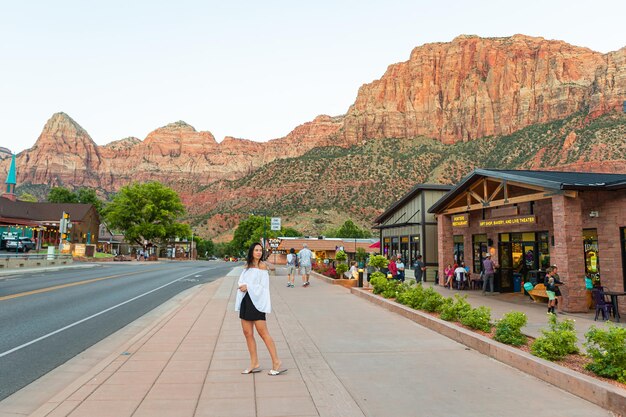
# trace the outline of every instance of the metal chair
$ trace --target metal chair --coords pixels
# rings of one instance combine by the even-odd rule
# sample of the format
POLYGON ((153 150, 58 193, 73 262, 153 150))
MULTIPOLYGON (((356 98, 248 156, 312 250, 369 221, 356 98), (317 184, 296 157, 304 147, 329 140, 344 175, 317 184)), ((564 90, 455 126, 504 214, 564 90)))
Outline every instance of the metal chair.
POLYGON ((594 321, 597 321, 598 316, 599 312, 602 312, 603 320, 608 320, 612 311, 615 315, 612 303, 606 301, 605 296, 603 291, 595 287, 592 291, 592 297, 594 301, 595 305, 595 316, 594 321))

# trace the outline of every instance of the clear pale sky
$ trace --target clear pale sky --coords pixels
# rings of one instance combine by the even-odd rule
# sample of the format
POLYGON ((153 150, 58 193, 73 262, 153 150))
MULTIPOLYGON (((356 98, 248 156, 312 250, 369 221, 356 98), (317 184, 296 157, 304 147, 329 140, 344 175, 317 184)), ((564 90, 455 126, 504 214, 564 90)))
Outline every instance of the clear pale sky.
POLYGON ((261 141, 284 136, 297 126, 321 114, 339 115, 345 113, 354 100, 360 85, 381 77, 389 64, 407 60, 412 48, 430 42, 449 41, 460 34, 474 34, 482 36, 508 36, 518 33, 560 40, 605 53, 626 46, 626 0, 577 1, 530 0, 522 2, 492 1, 365 1, 209 1, 109 0, 100 2, 82 1, 2 1, 0 12, 0 144, 17 153, 33 145, 50 115, 62 110, 84 127, 99 145, 131 135, 143 139, 152 130, 181 119, 198 129, 211 131, 219 142, 225 135, 261 141))

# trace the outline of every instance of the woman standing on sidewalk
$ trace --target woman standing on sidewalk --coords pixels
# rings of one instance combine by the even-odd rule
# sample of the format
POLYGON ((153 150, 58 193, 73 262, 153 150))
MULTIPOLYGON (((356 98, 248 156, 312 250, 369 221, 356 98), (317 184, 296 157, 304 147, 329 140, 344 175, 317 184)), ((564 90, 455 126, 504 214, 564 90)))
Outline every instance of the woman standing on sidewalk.
POLYGON ((255 328, 265 344, 270 354, 272 362, 272 368, 268 374, 273 376, 283 373, 287 369, 280 369, 281 362, 278 357, 274 341, 270 335, 267 327, 265 314, 271 312, 271 305, 269 287, 269 277, 268 266, 262 261, 263 251, 261 244, 257 242, 251 245, 248 251, 246 266, 239 279, 236 299, 235 310, 240 312, 240 317, 243 330, 250 356, 250 367, 244 370, 242 374, 247 374, 261 372, 254 333, 255 328))

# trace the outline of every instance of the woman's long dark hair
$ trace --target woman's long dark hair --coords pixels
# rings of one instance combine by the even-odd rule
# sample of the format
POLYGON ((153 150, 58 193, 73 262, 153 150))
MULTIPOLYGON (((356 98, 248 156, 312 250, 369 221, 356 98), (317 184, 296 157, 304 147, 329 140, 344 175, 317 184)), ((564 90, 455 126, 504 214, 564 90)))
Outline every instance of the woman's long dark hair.
MULTIPOLYGON (((262 245, 258 242, 254 242, 249 248, 246 260, 246 269, 253 267, 253 262, 254 258, 253 256, 254 250, 257 245, 262 247, 262 245)), ((262 257, 260 261, 263 259, 264 251, 262 257)))

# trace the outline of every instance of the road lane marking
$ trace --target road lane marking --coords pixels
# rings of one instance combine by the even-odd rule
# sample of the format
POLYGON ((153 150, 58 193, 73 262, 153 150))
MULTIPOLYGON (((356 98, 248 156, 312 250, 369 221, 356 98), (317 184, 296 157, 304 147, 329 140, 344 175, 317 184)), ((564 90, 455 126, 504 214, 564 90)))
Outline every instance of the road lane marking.
POLYGON ((113 306, 87 317, 61 328, 35 339, 7 351, 0 353, 0 358, 1 358, 31 345, 45 339, 71 328, 115 309, 136 300, 175 283, 199 272, 193 272, 161 286, 113 306))
POLYGON ((135 275, 149 272, 158 270, 161 268, 154 268, 150 270, 146 270, 124 274, 120 274, 108 276, 97 278, 65 284, 49 287, 39 289, 10 295, 6 296, 0 297, 0 301, 3 301, 30 295, 38 294, 53 291, 60 289, 83 285, 104 280, 127 276, 135 275))

